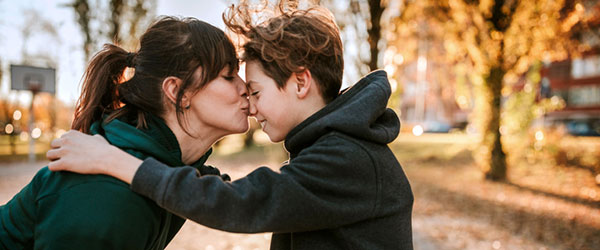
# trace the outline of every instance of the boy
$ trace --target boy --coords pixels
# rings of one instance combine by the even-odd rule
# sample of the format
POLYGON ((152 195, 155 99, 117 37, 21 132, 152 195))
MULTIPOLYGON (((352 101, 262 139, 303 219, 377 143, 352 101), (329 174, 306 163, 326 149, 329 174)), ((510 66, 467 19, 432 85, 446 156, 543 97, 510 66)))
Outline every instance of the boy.
POLYGON ((142 162, 103 142, 101 138, 95 138, 74 132, 52 142, 54 147, 63 147, 63 151, 51 150, 47 156, 55 161, 48 166, 54 170, 64 170, 112 175, 130 184, 133 190, 154 200, 168 210, 206 226, 226 231, 242 233, 273 232, 271 249, 412 249, 411 216, 413 198, 409 183, 394 155, 387 145, 397 137, 400 125, 397 115, 385 106, 391 92, 385 71, 375 71, 362 79, 343 94, 338 96, 343 72, 342 46, 338 30, 331 16, 318 9, 306 11, 291 11, 269 19, 265 25, 250 25, 248 12, 239 11, 226 22, 230 28, 249 39, 244 46, 244 60, 246 64, 246 78, 250 93, 250 114, 260 122, 263 130, 273 142, 284 141, 291 160, 277 173, 263 166, 237 181, 227 182, 216 176, 202 176, 191 167, 171 168, 151 158, 142 162), (84 159, 76 151, 89 152, 84 159))

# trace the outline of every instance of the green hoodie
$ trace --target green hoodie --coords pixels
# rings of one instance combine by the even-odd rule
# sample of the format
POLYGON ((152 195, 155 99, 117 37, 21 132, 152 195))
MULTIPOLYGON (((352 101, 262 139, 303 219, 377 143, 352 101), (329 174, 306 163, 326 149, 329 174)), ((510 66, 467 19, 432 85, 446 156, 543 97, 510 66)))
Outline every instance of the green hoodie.
MULTIPOLYGON (((0 207, 0 249, 131 249, 164 249, 183 224, 185 220, 157 206, 155 202, 134 193, 130 190, 129 185, 114 178, 103 175, 83 175, 67 172, 51 172, 45 166, 36 175, 33 180, 5 205, 0 207)), ((150 156, 173 166, 181 166, 181 151, 175 136, 159 117, 150 116, 148 120, 148 129, 138 129, 123 120, 114 120, 106 124, 95 122, 90 129, 93 134, 101 134, 112 144, 126 151, 137 158, 144 159, 150 156)), ((219 174, 217 170, 201 167, 211 152, 211 150, 193 165, 203 174, 219 174)))

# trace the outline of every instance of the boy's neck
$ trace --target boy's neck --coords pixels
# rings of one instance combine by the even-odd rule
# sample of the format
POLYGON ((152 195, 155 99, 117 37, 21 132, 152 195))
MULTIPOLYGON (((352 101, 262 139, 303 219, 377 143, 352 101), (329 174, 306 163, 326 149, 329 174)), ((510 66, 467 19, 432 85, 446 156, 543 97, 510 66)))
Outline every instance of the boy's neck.
POLYGON ((297 113, 299 114, 298 119, 299 117, 298 122, 296 125, 298 125, 302 122, 310 117, 326 106, 326 104, 322 97, 321 97, 319 93, 313 93, 307 98, 302 100, 300 104, 298 106, 301 110, 297 113))

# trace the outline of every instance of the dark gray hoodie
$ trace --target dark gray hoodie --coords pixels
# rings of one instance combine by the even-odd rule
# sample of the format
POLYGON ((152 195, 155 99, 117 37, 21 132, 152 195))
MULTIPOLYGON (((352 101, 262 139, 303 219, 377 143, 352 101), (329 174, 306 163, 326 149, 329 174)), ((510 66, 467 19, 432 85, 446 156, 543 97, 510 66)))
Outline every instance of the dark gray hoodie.
POLYGON ((170 168, 153 159, 146 159, 133 178, 132 189, 155 200, 159 205, 174 213, 215 229, 241 233, 274 232, 270 249, 412 249, 411 216, 413 197, 409 183, 400 165, 387 145, 398 136, 400 125, 397 115, 386 107, 391 92, 385 71, 376 71, 369 74, 332 102, 294 128, 286 137, 285 146, 290 154, 290 161, 281 168, 279 173, 265 167, 259 168, 245 177, 229 183, 216 176, 200 176, 194 167, 170 168))

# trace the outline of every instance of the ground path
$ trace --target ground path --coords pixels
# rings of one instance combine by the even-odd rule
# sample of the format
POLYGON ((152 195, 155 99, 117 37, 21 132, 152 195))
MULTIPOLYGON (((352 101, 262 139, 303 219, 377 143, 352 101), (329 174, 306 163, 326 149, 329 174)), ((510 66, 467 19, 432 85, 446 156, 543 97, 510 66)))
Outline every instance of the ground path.
MULTIPOLYGON (((269 249, 270 234, 235 234, 223 232, 205 227, 189 221, 188 220, 182 229, 167 249, 170 250, 190 249, 199 250, 240 250, 269 249)), ((45 161, 32 164, 28 163, 0 163, 0 204, 4 204, 8 201, 26 185, 40 168, 47 164, 45 161)), ((219 166, 222 171, 228 173, 235 179, 243 176, 251 171, 255 166, 249 164, 240 166, 233 167, 222 162, 218 162, 219 166)), ((437 245, 430 240, 424 233, 417 230, 414 233, 414 242, 416 250, 429 250, 440 249, 437 245)))

